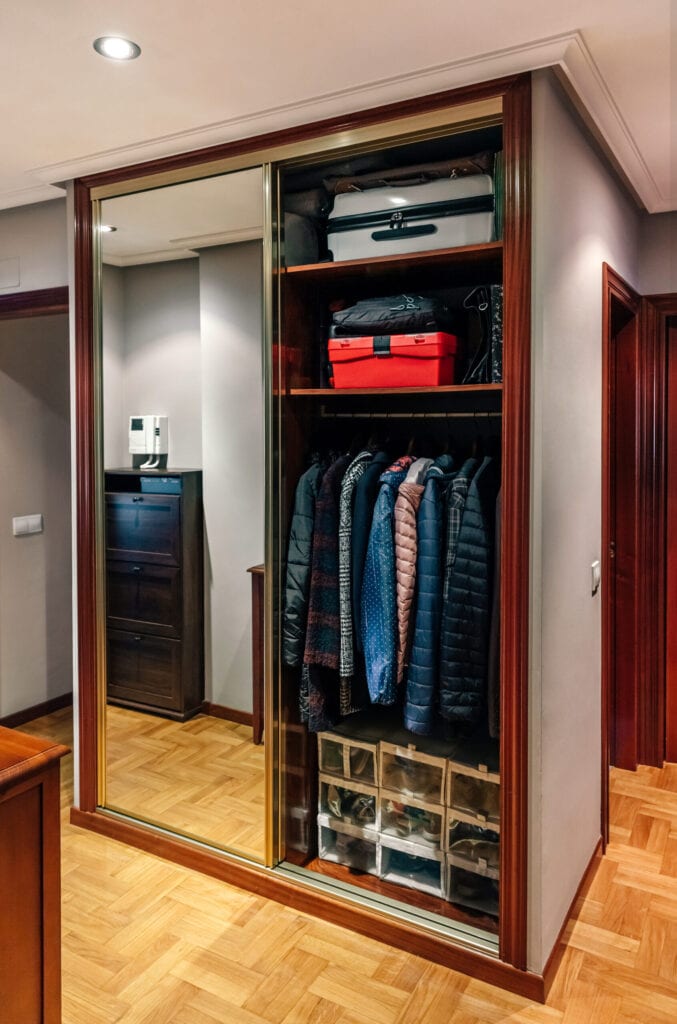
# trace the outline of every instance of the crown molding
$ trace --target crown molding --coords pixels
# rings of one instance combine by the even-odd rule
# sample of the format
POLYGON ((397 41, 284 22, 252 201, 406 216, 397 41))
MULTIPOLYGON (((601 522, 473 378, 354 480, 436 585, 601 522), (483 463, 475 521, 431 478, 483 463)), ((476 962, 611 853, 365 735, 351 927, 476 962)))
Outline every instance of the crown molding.
POLYGON ((169 240, 169 246, 156 250, 128 254, 104 253, 101 260, 104 264, 119 267, 126 267, 186 259, 197 258, 201 249, 234 244, 263 238, 263 227, 259 225, 225 231, 169 240))
POLYGON ((56 199, 66 199, 66 189, 52 184, 39 182, 26 188, 2 190, 0 185, 0 210, 35 204, 56 199))
POLYGON ((499 49, 328 93, 306 100, 275 106, 246 115, 125 146, 92 153, 84 157, 34 168, 29 174, 37 182, 33 188, 0 196, 0 206, 36 202, 62 194, 46 188, 54 183, 138 163, 337 116, 373 106, 401 101, 417 96, 548 67, 559 69, 583 114, 636 195, 649 212, 661 212, 677 206, 677 198, 663 195, 642 156, 638 146, 580 32, 570 31, 511 47, 499 49))

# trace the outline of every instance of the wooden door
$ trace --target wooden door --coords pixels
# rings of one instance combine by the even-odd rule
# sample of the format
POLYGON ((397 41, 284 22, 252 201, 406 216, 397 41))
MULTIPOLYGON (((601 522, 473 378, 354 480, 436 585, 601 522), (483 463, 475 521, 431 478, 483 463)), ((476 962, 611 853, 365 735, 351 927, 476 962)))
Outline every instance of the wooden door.
POLYGON ((613 303, 609 354, 610 442, 609 602, 610 656, 609 673, 610 695, 610 763, 617 767, 634 770, 638 762, 638 668, 639 658, 637 629, 639 486, 638 473, 639 455, 637 382, 639 378, 638 319, 619 303, 613 303))
POLYGON ((677 762, 677 319, 672 319, 668 324, 667 337, 668 367, 667 426, 666 436, 667 448, 666 545, 666 656, 665 731, 665 757, 667 761, 677 762))

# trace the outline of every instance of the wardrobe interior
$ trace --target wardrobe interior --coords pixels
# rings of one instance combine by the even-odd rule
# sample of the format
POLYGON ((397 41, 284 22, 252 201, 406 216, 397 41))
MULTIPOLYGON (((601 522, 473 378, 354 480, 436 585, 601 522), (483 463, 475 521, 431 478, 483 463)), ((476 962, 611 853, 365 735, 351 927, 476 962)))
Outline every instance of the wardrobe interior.
POLYGON ((319 877, 330 888, 413 914, 471 937, 497 935, 500 876, 500 500, 502 420, 501 326, 503 269, 502 250, 501 125, 496 119, 479 127, 287 166, 279 170, 281 264, 273 388, 279 402, 280 590, 279 600, 280 720, 282 724, 281 857, 290 871, 319 877), (414 310, 428 303, 435 311, 433 328, 456 339, 455 367, 442 385, 411 386, 405 377, 391 386, 360 386, 360 366, 339 386, 340 367, 328 357, 329 339, 362 334, 384 339, 388 355, 397 335, 420 331, 414 310), (491 181, 491 206, 474 206, 485 225, 465 227, 465 216, 449 216, 440 208, 426 211, 434 229, 398 219, 398 190, 437 180, 477 175, 463 164, 476 162, 491 181), (347 193, 378 210, 376 190, 391 183, 389 214, 380 226, 370 214, 333 220, 347 193), (315 498, 305 584, 299 582, 298 538, 308 527, 308 493, 312 482, 315 498), (394 561, 400 503, 409 501, 409 560, 394 561), (463 509, 469 493, 483 535, 476 550, 463 509), (351 251, 349 237, 354 228, 372 236, 351 251), (380 331, 368 318, 371 305, 384 317, 380 331), (451 221, 458 239, 444 242, 451 221), (457 566, 457 539, 464 546, 457 566), (301 245, 298 218, 305 222, 301 245))

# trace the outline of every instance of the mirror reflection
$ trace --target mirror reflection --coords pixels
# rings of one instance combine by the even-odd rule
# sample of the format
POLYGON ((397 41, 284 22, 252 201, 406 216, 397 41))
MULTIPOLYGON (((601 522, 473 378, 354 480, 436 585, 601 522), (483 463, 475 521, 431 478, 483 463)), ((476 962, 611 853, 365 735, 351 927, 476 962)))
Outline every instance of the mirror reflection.
POLYGON ((261 861, 264 856, 264 770, 261 669, 252 651, 252 635, 258 638, 264 540, 264 457, 262 359, 262 172, 260 168, 108 199, 101 203, 103 428, 104 442, 106 614, 106 806, 261 861))

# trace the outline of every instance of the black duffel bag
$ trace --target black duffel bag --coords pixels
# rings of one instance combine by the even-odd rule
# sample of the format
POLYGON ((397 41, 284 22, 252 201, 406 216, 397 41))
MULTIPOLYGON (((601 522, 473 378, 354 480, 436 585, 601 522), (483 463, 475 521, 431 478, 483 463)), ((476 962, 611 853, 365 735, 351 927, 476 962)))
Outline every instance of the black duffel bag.
POLYGON ((449 330, 452 318, 450 310, 444 302, 438 298, 415 295, 402 294, 361 300, 350 306, 333 310, 331 332, 332 337, 355 337, 449 330))

